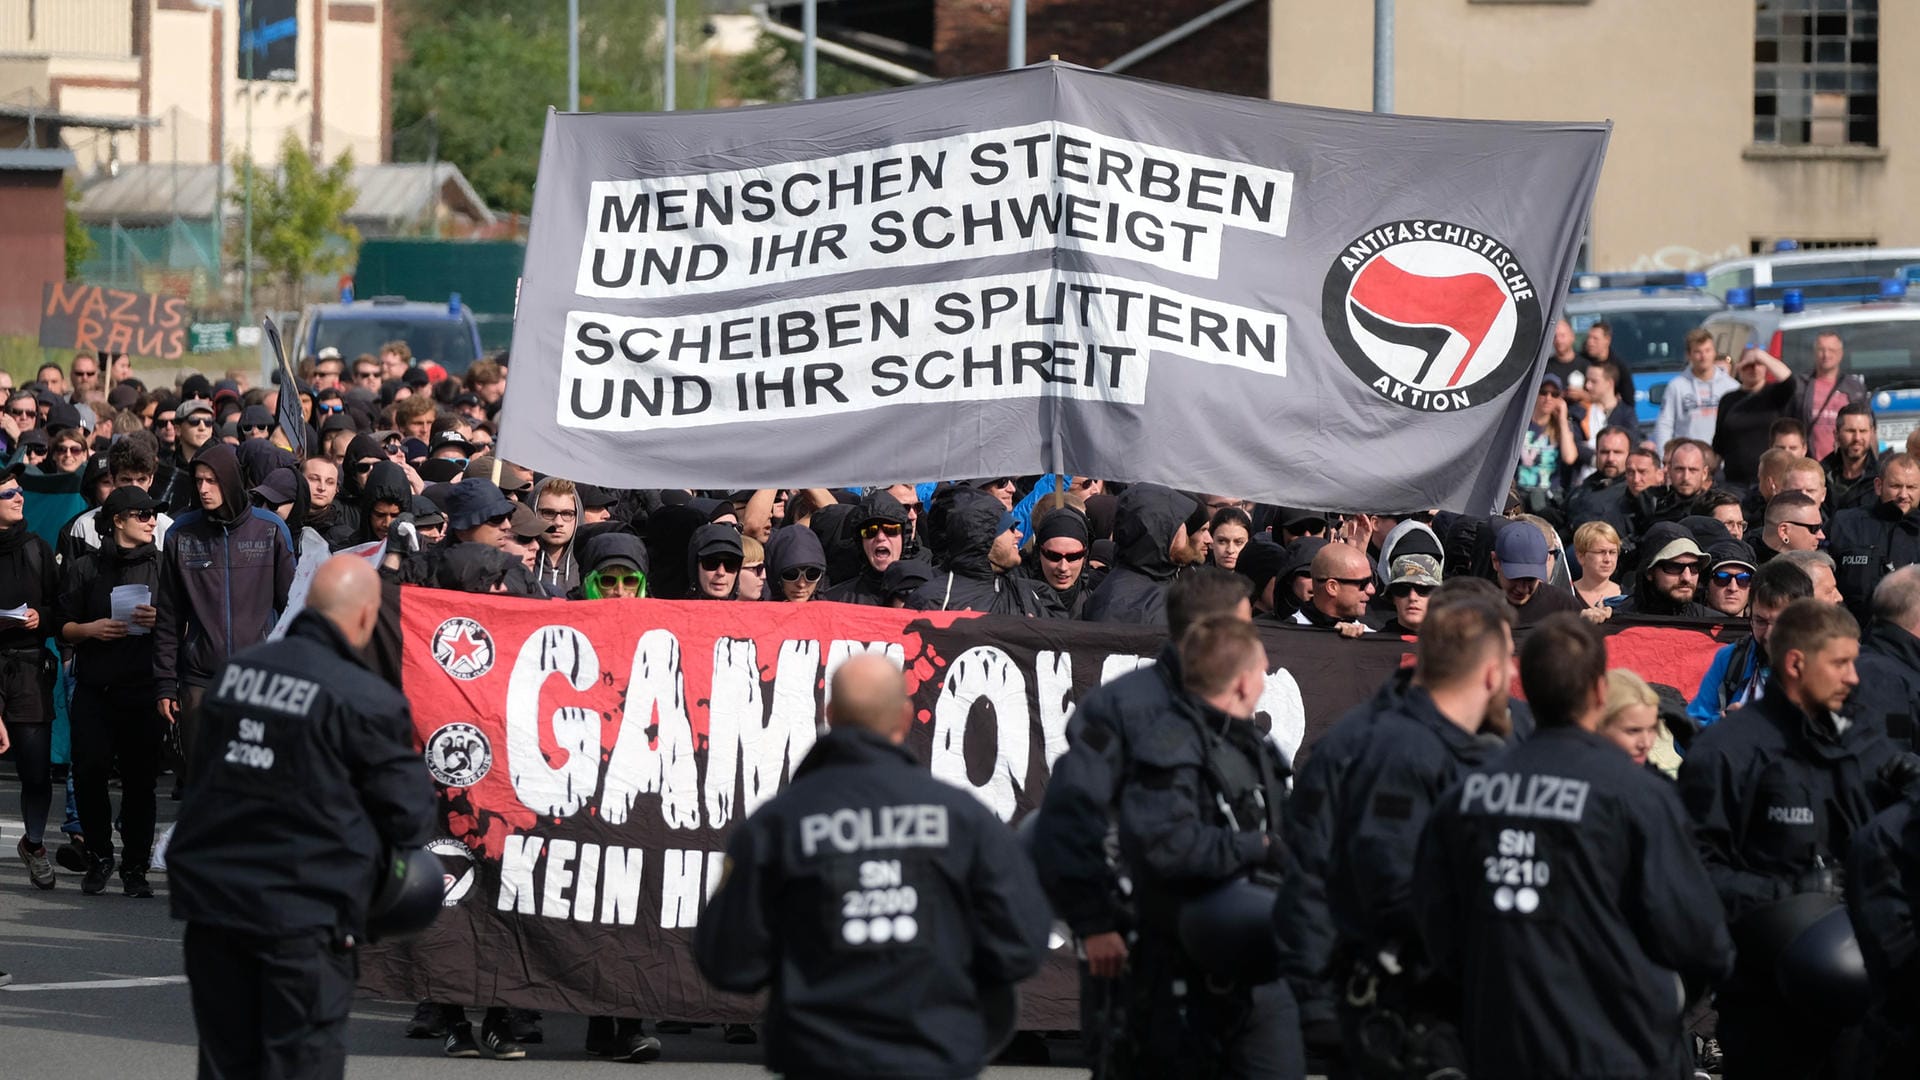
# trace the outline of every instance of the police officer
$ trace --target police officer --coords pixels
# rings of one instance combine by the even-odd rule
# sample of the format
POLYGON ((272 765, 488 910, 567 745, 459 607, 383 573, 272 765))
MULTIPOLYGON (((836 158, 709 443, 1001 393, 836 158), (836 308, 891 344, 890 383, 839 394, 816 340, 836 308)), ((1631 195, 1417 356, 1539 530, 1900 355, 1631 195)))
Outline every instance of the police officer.
POLYGON ((1873 987, 1858 1067, 1861 1075, 1886 1080, 1911 1077, 1920 1058, 1920 1018, 1915 1015, 1914 1003, 1920 1000, 1920 943, 1914 932, 1920 901, 1920 801, 1910 796, 1879 815, 1854 836, 1846 863, 1848 883, 1847 908, 1873 987))
POLYGON ((322 565, 286 638, 240 652, 213 674, 203 702, 197 757, 167 857, 173 915, 187 922, 183 949, 200 1043, 199 1077, 341 1077, 345 1066, 345 1030, 356 979, 355 944, 363 937, 368 905, 387 849, 412 849, 429 839, 433 788, 415 744, 408 705, 403 695, 369 671, 362 656, 380 612, 380 584, 375 570, 362 559, 339 555, 322 565))
POLYGON ((1127 939, 1133 932, 1124 875, 1117 870, 1117 850, 1109 842, 1121 784, 1128 766, 1130 744, 1164 715, 1181 683, 1177 642, 1188 626, 1209 615, 1230 614, 1252 620, 1248 578, 1216 567, 1194 567, 1168 586, 1165 607, 1170 635, 1153 665, 1122 676, 1090 692, 1070 714, 1067 727, 1068 751, 1053 763, 1041 810, 1033 823, 1031 842, 1034 859, 1055 911, 1077 936, 1082 958, 1081 1004, 1083 1038, 1091 1040, 1095 1075, 1103 1075, 1103 1062, 1125 1057, 1103 1040, 1107 1030, 1120 1028, 1118 984, 1129 954, 1127 939))
POLYGON ((1465 598, 1430 609, 1420 631, 1414 679, 1402 695, 1386 696, 1354 749, 1334 806, 1326 872, 1327 905, 1335 926, 1334 971, 1346 1061, 1360 1077, 1423 1076, 1460 1065, 1462 1055, 1454 1028, 1455 996, 1432 978, 1414 914, 1412 875, 1420 832, 1443 793, 1502 744, 1511 727, 1507 693, 1512 671, 1511 606, 1478 598, 1465 598))
POLYGON ((1856 683, 1859 628, 1853 617, 1837 606, 1802 598, 1782 609, 1768 640, 1773 673, 1761 697, 1705 730, 1690 748, 1679 773, 1681 797, 1695 824, 1696 843, 1741 949, 1740 965, 1718 995, 1720 1039, 1729 1080, 1752 1076, 1787 1078, 1846 1074, 1851 1032, 1846 1024, 1787 1003, 1762 949, 1749 947, 1749 929, 1765 925, 1776 903, 1802 893, 1842 894, 1842 869, 1852 837, 1881 808, 1894 802, 1915 774, 1913 760, 1897 752, 1875 725, 1853 722, 1839 713, 1856 683))
POLYGON ((1182 689, 1160 721, 1131 744, 1131 759, 1121 797, 1120 838, 1127 865, 1134 869, 1140 927, 1129 978, 1125 1062, 1110 1061, 1110 1072, 1149 1078, 1182 1075, 1295 1078, 1305 1075, 1296 1007, 1273 954, 1266 964, 1253 963, 1253 953, 1275 953, 1267 912, 1256 908, 1244 945, 1227 929, 1226 947, 1209 952, 1182 933, 1183 910, 1229 882, 1249 879, 1277 884, 1285 853, 1280 834, 1286 762, 1251 721, 1265 687, 1266 653, 1252 623, 1227 614, 1202 620, 1188 629, 1179 642, 1182 689))
POLYGON ((1731 970, 1733 950, 1713 888, 1692 846, 1688 822, 1671 786, 1635 763, 1599 731, 1606 717, 1607 654, 1601 633, 1576 615, 1560 613, 1531 631, 1521 652, 1521 680, 1536 721, 1536 733, 1474 770, 1437 805, 1422 836, 1413 893, 1429 958, 1439 972, 1462 988, 1461 1032, 1472 1076, 1689 1077, 1693 1061, 1683 1033, 1676 975, 1700 989, 1731 970))
POLYGON ((899 671, 884 657, 865 655, 848 660, 834 675, 828 712, 829 729, 795 770, 792 783, 738 826, 729 843, 725 877, 700 917, 693 948, 703 975, 720 989, 746 994, 771 986, 766 1023, 766 1065, 786 1077, 956 1077, 977 1075, 994 1051, 982 1007, 1040 968, 1052 919, 1029 860, 1010 831, 970 794, 933 778, 902 745, 912 725, 912 706, 899 671))

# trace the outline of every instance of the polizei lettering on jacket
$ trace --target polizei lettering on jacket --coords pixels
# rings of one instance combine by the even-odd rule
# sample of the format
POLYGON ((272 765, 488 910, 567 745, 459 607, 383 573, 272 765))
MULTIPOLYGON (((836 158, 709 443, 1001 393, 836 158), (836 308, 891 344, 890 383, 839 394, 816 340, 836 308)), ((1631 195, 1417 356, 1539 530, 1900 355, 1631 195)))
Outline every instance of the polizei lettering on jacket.
POLYGON ((317 683, 293 676, 265 671, 232 663, 226 669, 216 692, 216 697, 293 715, 305 715, 320 691, 317 683))
POLYGON ((844 808, 828 813, 807 815, 798 821, 803 855, 812 857, 823 842, 843 855, 872 850, 884 850, 919 847, 944 848, 948 845, 949 827, 946 807, 937 805, 916 804, 873 808, 844 808))
POLYGON ((1576 823, 1580 821, 1590 792, 1588 781, 1545 775, 1525 775, 1514 773, 1471 774, 1466 780, 1460 805, 1463 813, 1555 820, 1576 823))

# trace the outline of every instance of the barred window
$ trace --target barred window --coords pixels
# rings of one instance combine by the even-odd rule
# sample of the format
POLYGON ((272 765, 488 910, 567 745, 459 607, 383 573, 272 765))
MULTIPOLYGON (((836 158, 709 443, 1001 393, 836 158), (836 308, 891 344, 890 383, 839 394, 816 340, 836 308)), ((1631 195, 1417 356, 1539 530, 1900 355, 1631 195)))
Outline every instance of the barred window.
POLYGON ((1878 0, 1757 0, 1755 39, 1754 142, 1765 144, 1832 146, 1878 146, 1878 0))

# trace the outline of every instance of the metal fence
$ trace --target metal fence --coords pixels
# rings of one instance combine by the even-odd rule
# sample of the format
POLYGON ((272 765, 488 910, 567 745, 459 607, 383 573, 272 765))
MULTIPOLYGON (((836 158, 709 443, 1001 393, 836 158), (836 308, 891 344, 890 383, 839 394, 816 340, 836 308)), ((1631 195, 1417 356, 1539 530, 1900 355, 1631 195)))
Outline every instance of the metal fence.
POLYGON ((80 270, 80 278, 93 284, 187 297, 196 308, 218 299, 220 283, 218 244, 212 223, 177 220, 162 226, 128 228, 116 223, 86 227, 95 248, 80 270))

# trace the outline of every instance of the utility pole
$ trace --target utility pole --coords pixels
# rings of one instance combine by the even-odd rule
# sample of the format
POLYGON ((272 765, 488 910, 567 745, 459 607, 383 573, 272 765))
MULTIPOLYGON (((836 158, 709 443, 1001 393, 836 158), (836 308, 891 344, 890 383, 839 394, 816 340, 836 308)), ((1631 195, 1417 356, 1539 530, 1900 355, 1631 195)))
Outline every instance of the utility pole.
POLYGON ((253 274, 252 219, 253 189, 253 169, 252 118, 254 91, 253 80, 254 76, 253 59, 257 42, 252 40, 251 0, 242 0, 242 21, 239 29, 242 37, 243 90, 246 95, 245 125, 246 129, 246 171, 244 176, 243 209, 243 325, 252 326, 253 274))
POLYGON ((1026 66, 1026 57, 1027 17, 1026 0, 1010 0, 1008 63, 1008 69, 1016 69, 1026 66))
POLYGON ((1390 113, 1394 111, 1394 54, 1395 0, 1374 0, 1373 111, 1377 113, 1390 113))
POLYGON ((676 44, 677 16, 676 0, 665 0, 664 25, 664 44, 663 91, 665 111, 674 111, 676 104, 677 53, 676 44))
POLYGON ((817 0, 803 0, 802 97, 807 100, 813 100, 817 94, 817 0))
POLYGON ((568 0, 567 16, 568 38, 568 112, 579 112, 579 9, 578 0, 568 0))

